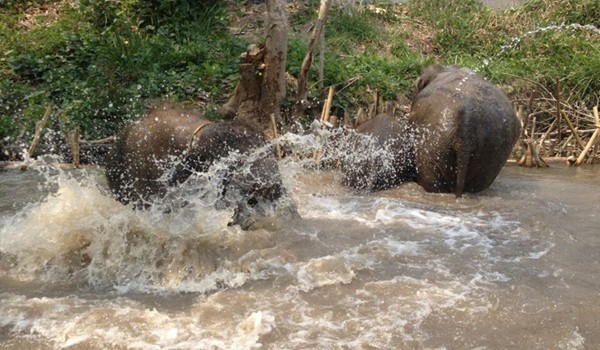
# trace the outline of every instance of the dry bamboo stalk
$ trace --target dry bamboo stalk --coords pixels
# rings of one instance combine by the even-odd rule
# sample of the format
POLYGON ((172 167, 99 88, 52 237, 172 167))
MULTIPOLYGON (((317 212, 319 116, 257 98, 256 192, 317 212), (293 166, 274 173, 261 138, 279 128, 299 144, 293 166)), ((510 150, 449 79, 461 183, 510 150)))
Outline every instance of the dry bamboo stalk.
POLYGON ((360 125, 369 120, 366 112, 365 111, 362 107, 360 107, 357 113, 357 115, 354 121, 354 128, 356 128, 360 125))
POLYGON ((80 144, 86 144, 90 145, 101 144, 112 143, 115 141, 116 137, 117 136, 112 136, 105 138, 101 139, 88 141, 84 140, 80 140, 80 144))
POLYGON ((326 101, 325 102, 322 112, 321 117, 322 128, 326 127, 325 126, 325 121, 326 123, 329 119, 330 111, 332 103, 335 88, 332 84, 329 88, 328 96, 326 101))
POLYGON ((345 129, 349 129, 351 126, 351 124, 349 116, 347 111, 344 111, 343 122, 344 120, 344 127, 345 129))
POLYGON ((34 137, 30 146, 28 150, 28 157, 34 156, 33 155, 38 145, 41 137, 42 131, 46 124, 52 112, 53 108, 54 107, 50 104, 49 104, 42 118, 36 125, 34 136, 34 137))
POLYGON ((76 168, 79 167, 80 163, 80 146, 79 142, 80 134, 80 128, 78 127, 73 131, 72 138, 71 151, 73 159, 73 163, 76 168))
POLYGON ((541 143, 542 145, 545 140, 554 129, 556 125, 556 118, 550 125, 547 131, 542 136, 539 141, 540 145, 541 143))
POLYGON ((584 160, 589 151, 600 133, 600 128, 597 128, 580 154, 575 163, 576 166, 580 165, 584 160))
POLYGON ((535 140, 535 135, 536 121, 536 117, 534 116, 532 120, 531 135, 531 139, 534 140, 535 140))
POLYGON ((339 121, 337 116, 335 115, 331 115, 328 120, 331 125, 332 128, 337 128, 339 124, 339 121))
POLYGON ((562 113, 562 115, 567 123, 570 129, 573 134, 574 138, 576 139, 577 143, 582 149, 585 148, 585 144, 581 139, 578 134, 576 129, 566 114, 567 113, 562 113))
POLYGON ((379 113, 380 95, 380 94, 379 90, 375 90, 374 97, 373 105, 371 105, 369 109, 368 118, 371 119, 379 113))
POLYGON ((562 139, 561 126, 561 118, 560 97, 560 81, 558 77, 556 79, 556 105, 557 113, 558 133, 558 140, 559 144, 562 139))
MULTIPOLYGON (((274 114, 270 114, 271 121, 273 134, 274 139, 276 139, 279 137, 277 128, 276 119, 274 114)), ((275 146, 276 147, 277 159, 280 160, 282 159, 282 152, 279 143, 276 143, 275 146)))

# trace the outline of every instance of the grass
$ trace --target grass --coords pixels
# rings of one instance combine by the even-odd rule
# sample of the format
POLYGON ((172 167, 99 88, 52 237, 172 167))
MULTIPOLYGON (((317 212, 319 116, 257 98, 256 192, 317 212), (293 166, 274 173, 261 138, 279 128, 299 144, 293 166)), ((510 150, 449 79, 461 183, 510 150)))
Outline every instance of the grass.
MULTIPOLYGON (((85 139, 101 138, 112 134, 141 111, 144 99, 168 98, 202 103, 214 119, 218 118, 217 107, 233 89, 237 81, 239 55, 249 43, 227 33, 227 18, 240 15, 242 7, 237 0, 226 2, 179 0, 135 0, 103 1, 81 0, 78 8, 63 0, 11 0, 0 5, 0 138, 14 140, 24 132, 23 141, 28 141, 35 125, 49 102, 57 107, 52 119, 52 128, 59 129, 81 126, 85 139), (42 6, 57 9, 58 16, 24 16, 42 6)), ((532 0, 521 8, 505 11, 492 11, 475 0, 415 0, 401 5, 356 5, 332 8, 326 26, 326 55, 323 86, 337 85, 335 105, 352 111, 371 102, 373 90, 379 90, 385 100, 412 93, 414 81, 424 67, 430 63, 458 64, 472 68, 494 82, 512 86, 515 94, 528 94, 533 87, 528 80, 554 91, 556 79, 560 79, 561 92, 591 107, 600 101, 600 3, 596 0, 532 0), (591 25, 583 29, 574 24, 591 25)), ((319 1, 297 2, 289 18, 291 25, 287 71, 297 77, 307 46, 307 34, 303 28, 316 20, 319 1)), ((321 100, 324 93, 318 87, 315 63, 311 70, 310 96, 321 100)))
POLYGON ((562 92, 584 102, 591 107, 599 102, 600 66, 600 30, 598 30, 600 14, 600 2, 593 0, 570 1, 532 0, 521 8, 502 12, 493 11, 484 7, 475 1, 424 0, 411 2, 409 6, 409 15, 426 23, 433 29, 434 51, 442 63, 457 63, 475 69, 488 78, 495 82, 514 85, 518 92, 525 92, 530 88, 519 82, 518 78, 525 78, 547 86, 553 91, 556 78, 560 79, 562 92), (593 26, 588 28, 579 28, 579 24, 593 26))

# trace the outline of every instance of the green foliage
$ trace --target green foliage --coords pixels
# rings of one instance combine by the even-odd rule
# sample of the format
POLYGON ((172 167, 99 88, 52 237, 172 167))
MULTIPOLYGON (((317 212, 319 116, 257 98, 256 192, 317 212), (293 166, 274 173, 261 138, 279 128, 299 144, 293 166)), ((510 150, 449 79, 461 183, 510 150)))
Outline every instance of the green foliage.
MULTIPOLYGON (((0 26, 0 46, 0 137, 13 136, 21 129, 31 130, 49 103, 55 104, 60 123, 65 129, 80 125, 85 138, 98 138, 108 136, 119 130, 123 124, 141 113, 144 99, 168 97, 172 99, 219 98, 224 89, 232 89, 236 79, 239 54, 245 49, 245 43, 222 34, 227 32, 223 2, 174 0, 82 0, 78 9, 64 5, 58 9, 60 16, 53 22, 21 28, 17 25, 22 15, 17 5, 0 10, 0 18, 6 19, 0 26)), ((31 2, 19 6, 33 6, 31 2)))
MULTIPOLYGON (((65 2, 48 0, 4 0, 0 5, 0 138, 18 135, 24 130, 30 134, 49 103, 56 106, 53 122, 67 128, 80 125, 85 138, 93 139, 111 135, 125 123, 140 114, 145 99, 203 100, 208 104, 207 112, 211 118, 219 118, 216 106, 223 102, 225 92, 232 92, 237 81, 239 54, 244 51, 247 43, 227 35, 228 2, 204 0, 80 0, 77 8, 65 2), (41 13, 40 8, 52 6, 60 15, 31 21, 31 14, 41 13)), ((413 0, 407 4, 367 6, 359 5, 331 8, 326 25, 326 52, 324 86, 337 85, 336 105, 351 109, 371 101, 371 91, 378 89, 385 100, 412 93, 414 80, 425 65, 435 62, 468 66, 494 81, 516 86, 520 76, 551 88, 559 77, 563 92, 592 105, 600 100, 600 36, 597 30, 569 25, 573 23, 600 27, 600 3, 596 0, 532 0, 520 8, 506 11, 492 11, 475 0, 413 0)), ((307 49, 306 25, 313 22, 318 14, 319 0, 301 2, 297 11, 290 13, 289 21, 293 28, 288 45, 287 72, 297 77, 307 49)), ((321 98, 322 92, 316 88, 317 61, 311 66, 309 96, 321 98)))
POLYGON ((450 0, 420 0, 418 1, 411 1, 409 6, 411 15, 423 20, 436 30, 433 42, 437 53, 446 56, 462 55, 466 50, 474 54, 484 51, 491 45, 498 45, 499 36, 480 31, 489 24, 492 12, 479 1, 473 0, 454 1, 450 0))
POLYGON ((571 95, 591 105, 596 104, 599 98, 598 86, 600 79, 600 36, 597 29, 583 28, 570 24, 600 26, 600 2, 593 0, 534 0, 526 3, 523 7, 504 12, 487 9, 475 0, 454 1, 450 0, 413 0, 409 6, 409 16, 427 23, 434 31, 433 37, 434 51, 444 63, 461 64, 475 69, 496 82, 513 83, 516 77, 523 77, 541 84, 553 86, 555 79, 560 77, 563 93, 571 95))
POLYGON ((325 33, 326 37, 326 42, 337 51, 342 51, 349 52, 358 45, 365 45, 380 40, 381 30, 373 19, 369 11, 353 10, 336 7, 331 10, 327 24, 325 33))
POLYGON ((556 24, 565 23, 571 23, 590 24, 600 28, 600 3, 596 0, 531 0, 524 5, 522 10, 518 11, 523 14, 522 19, 529 17, 537 22, 538 25, 544 25, 552 23, 556 24))

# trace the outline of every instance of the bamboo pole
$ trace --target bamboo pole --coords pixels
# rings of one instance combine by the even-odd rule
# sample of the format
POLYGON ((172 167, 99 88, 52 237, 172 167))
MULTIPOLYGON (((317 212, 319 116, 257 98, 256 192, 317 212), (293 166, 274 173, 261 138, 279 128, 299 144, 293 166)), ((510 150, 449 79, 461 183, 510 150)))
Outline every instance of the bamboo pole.
POLYGON ((80 135, 80 131, 79 127, 72 130, 66 130, 64 133, 65 139, 70 149, 73 161, 73 165, 78 168, 80 164, 80 144, 79 139, 80 135))
POLYGON ((324 105, 321 116, 321 123, 323 123, 323 127, 325 126, 325 122, 328 122, 330 113, 331 106, 332 104, 335 88, 333 85, 329 87, 328 96, 324 104, 324 105))
POLYGON ((596 105, 593 109, 593 112, 596 123, 596 129, 585 146, 583 150, 577 159, 575 163, 576 166, 579 166, 584 160, 589 151, 595 143, 596 139, 600 133, 600 123, 598 123, 599 118, 598 113, 598 108, 596 105))
POLYGON ((45 112, 41 120, 37 122, 33 139, 31 144, 28 150, 28 157, 32 157, 39 143, 44 126, 45 127, 54 107, 50 103, 47 107, 45 112))
POLYGON ((574 137, 577 142, 578 145, 583 149, 585 148, 585 144, 581 139, 578 134, 576 129, 568 117, 566 113, 563 112, 561 113, 567 124, 573 134, 574 137))
MULTIPOLYGON (((277 139, 279 137, 278 133, 276 120, 275 115, 276 114, 270 114, 272 128, 273 134, 274 139, 277 139)), ((282 152, 279 143, 276 143, 275 146, 276 147, 277 159, 280 160, 282 159, 282 152)))
POLYGON ((556 81, 556 102, 557 116, 558 136, 558 140, 559 144, 562 139, 561 126, 561 120, 560 91, 560 80, 557 76, 556 81))

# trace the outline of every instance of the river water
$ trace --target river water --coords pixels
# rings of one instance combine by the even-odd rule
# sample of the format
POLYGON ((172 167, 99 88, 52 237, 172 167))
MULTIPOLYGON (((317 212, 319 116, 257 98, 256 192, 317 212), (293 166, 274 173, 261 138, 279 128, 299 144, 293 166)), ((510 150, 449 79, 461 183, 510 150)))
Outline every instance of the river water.
POLYGON ((0 171, 0 349, 505 349, 598 349, 600 340, 600 167, 586 166, 574 169, 558 164, 549 169, 525 169, 508 164, 490 189, 482 193, 457 199, 452 195, 426 193, 412 182, 387 191, 360 195, 340 185, 340 174, 333 170, 313 170, 292 159, 280 162, 284 181, 304 220, 274 219, 249 232, 226 226, 232 212, 201 205, 189 206, 177 212, 134 211, 109 197, 102 169, 59 170, 43 162, 32 164, 27 172, 12 170, 0 171))

